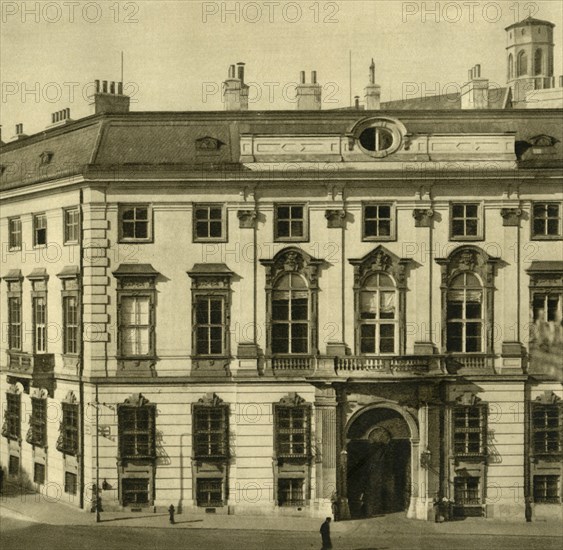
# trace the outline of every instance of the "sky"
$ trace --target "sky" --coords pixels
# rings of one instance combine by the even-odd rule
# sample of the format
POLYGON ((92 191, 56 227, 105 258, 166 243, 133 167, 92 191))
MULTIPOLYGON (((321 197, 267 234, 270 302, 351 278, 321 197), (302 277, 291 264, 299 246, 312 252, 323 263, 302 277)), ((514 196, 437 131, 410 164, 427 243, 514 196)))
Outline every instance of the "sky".
POLYGON ((94 79, 120 81, 123 51, 125 91, 132 97, 131 111, 222 110, 221 85, 231 64, 245 62, 251 110, 295 109, 295 86, 300 72, 316 70, 323 89, 323 109, 348 107, 351 94, 363 96, 372 57, 376 65, 376 82, 381 85, 382 101, 459 91, 471 67, 480 62, 483 76, 499 87, 506 84, 507 26, 529 15, 555 23, 555 76, 562 75, 563 1, 404 1, 400 0, 282 1, 207 1, 191 0, 1 1, 0 78, 2 85, 0 120, 4 142, 14 136, 16 123, 23 123, 27 135, 43 130, 50 123, 53 112, 69 107, 73 120, 91 114, 88 99, 94 79))

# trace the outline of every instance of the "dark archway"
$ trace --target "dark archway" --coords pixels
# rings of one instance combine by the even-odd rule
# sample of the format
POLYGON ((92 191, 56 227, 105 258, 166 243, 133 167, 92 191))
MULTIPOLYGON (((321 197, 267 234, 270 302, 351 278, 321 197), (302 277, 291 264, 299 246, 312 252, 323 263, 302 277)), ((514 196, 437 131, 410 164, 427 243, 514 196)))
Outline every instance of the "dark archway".
POLYGON ((350 512, 353 519, 368 517, 407 510, 409 506, 411 481, 410 477, 411 467, 411 436, 408 425, 399 412, 385 408, 372 408, 359 415, 349 427, 347 448, 348 460, 347 483, 350 512))

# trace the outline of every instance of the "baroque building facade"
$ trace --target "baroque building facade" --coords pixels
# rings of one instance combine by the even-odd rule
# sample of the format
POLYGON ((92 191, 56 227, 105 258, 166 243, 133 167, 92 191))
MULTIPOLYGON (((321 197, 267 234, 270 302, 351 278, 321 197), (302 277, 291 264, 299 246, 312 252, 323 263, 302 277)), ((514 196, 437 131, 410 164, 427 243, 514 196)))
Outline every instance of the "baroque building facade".
MULTIPOLYGON (((518 108, 508 85, 502 108, 491 104, 479 72, 473 69, 457 110, 381 104, 372 66, 364 108, 323 111, 316 75, 298 87, 298 111, 249 112, 243 66, 231 67, 225 86, 226 112, 132 112, 120 84, 97 83, 92 116, 71 122, 67 109, 53 115, 51 128, 29 137, 18 124, 16 140, 1 146, 2 313, 2 413, 1 461, 12 483, 25 483, 89 511, 98 492, 105 511, 174 506, 194 512, 360 517, 403 511, 409 518, 430 519, 435 499, 449 499, 457 516, 513 517, 561 517, 563 240, 562 113, 560 108, 518 108)), ((525 19, 516 30, 538 27, 525 19)))

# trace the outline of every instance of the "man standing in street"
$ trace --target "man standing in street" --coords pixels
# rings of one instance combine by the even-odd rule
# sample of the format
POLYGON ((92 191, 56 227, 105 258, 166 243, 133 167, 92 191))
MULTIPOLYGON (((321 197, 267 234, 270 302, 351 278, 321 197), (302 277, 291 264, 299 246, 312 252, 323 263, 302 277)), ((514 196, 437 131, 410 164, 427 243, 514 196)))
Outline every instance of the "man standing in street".
POLYGON ((321 525, 320 532, 322 540, 322 550, 328 550, 332 549, 332 546, 330 534, 330 526, 331 518, 327 517, 324 523, 321 525))

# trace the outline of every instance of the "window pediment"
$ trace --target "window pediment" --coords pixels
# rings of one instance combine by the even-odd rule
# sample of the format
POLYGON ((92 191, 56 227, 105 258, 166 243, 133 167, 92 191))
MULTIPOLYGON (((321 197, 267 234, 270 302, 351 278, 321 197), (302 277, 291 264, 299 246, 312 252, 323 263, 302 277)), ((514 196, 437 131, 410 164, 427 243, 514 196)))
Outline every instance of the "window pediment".
POLYGON ((455 250, 446 258, 436 258, 436 262, 442 266, 442 284, 448 284, 458 275, 465 272, 472 272, 478 274, 485 285, 490 287, 493 283, 494 271, 494 266, 499 262, 499 258, 490 256, 483 250, 476 246, 463 246, 455 250))
POLYGON ((226 405, 224 401, 215 393, 207 393, 202 397, 195 403, 199 406, 204 406, 217 407, 226 405))
POLYGON ((134 393, 129 397, 125 399, 123 404, 126 405, 136 407, 141 407, 145 406, 150 405, 149 400, 140 393, 134 393))
POLYGON ((412 259, 404 259, 399 257, 382 246, 378 246, 362 258, 358 259, 350 259, 349 261, 354 267, 354 283, 356 288, 363 286, 364 281, 372 274, 382 272, 392 276, 398 287, 404 286, 406 279, 406 269, 408 265, 412 263, 412 259))
POLYGON ((305 399, 300 396, 295 392, 291 392, 280 399, 278 403, 279 405, 293 407, 298 406, 302 406, 307 404, 305 399))
POLYGON ((273 259, 269 260, 260 260, 267 270, 266 279, 267 288, 272 288, 275 284, 277 279, 284 274, 293 273, 300 274, 306 277, 312 289, 317 288, 318 282, 318 274, 319 268, 323 261, 315 258, 298 248, 294 247, 290 247, 282 250, 275 255, 273 259))

